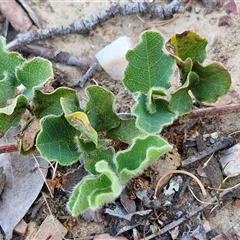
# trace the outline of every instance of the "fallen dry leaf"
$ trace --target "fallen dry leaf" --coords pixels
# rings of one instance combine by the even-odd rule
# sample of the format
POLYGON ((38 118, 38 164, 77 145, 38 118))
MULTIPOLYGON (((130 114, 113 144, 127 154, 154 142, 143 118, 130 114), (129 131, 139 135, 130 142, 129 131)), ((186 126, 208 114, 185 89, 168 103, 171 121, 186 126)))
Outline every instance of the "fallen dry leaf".
POLYGON ((34 236, 34 240, 44 240, 42 239, 61 240, 65 238, 63 237, 67 234, 67 230, 61 223, 61 222, 52 215, 49 215, 42 223, 35 237, 34 236))
POLYGON ((31 19, 21 6, 21 5, 16 2, 18 1, 0 1, 0 8, 1 12, 7 19, 17 31, 23 32, 27 32, 27 31, 36 29, 37 27, 33 25, 33 23, 31 19))
MULTIPOLYGON (((3 192, 1 196, 0 205, 0 224, 5 234, 5 239, 8 240, 12 238, 12 234, 13 230, 29 209, 37 197, 43 185, 44 181, 43 176, 47 176, 46 175, 48 168, 48 162, 40 157, 35 158, 41 168, 36 167, 36 162, 32 156, 22 156, 18 153, 8 153, 0 154, 0 165, 3 166, 6 177, 6 184, 3 192), (42 173, 38 170, 41 169, 42 173)), ((16 136, 17 130, 11 130, 5 138, 1 138, 0 141, 1 144, 14 141, 14 137, 10 136, 16 136)))

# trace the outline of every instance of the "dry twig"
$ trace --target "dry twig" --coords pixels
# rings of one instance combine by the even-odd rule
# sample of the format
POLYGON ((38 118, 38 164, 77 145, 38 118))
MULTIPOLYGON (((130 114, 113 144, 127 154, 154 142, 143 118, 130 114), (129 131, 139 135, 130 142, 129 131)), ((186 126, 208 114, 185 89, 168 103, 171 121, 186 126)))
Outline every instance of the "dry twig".
POLYGON ((76 66, 82 69, 86 70, 89 68, 89 64, 85 59, 69 53, 60 51, 59 50, 51 49, 36 45, 31 44, 24 46, 20 49, 28 53, 31 53, 35 55, 43 57, 52 61, 63 63, 67 65, 74 66, 76 66))
POLYGON ((208 147, 204 150, 182 161, 181 164, 183 166, 185 166, 197 161, 204 158, 205 157, 217 151, 224 149, 233 145, 234 141, 235 140, 231 137, 220 137, 217 141, 217 142, 212 145, 208 147))
POLYGON ((17 49, 20 45, 25 45, 37 40, 41 40, 74 33, 81 34, 86 34, 100 24, 103 23, 117 15, 145 14, 149 14, 153 18, 165 19, 171 17, 174 13, 184 12, 184 7, 182 7, 179 0, 173 0, 172 2, 164 6, 158 6, 154 4, 147 2, 120 4, 119 2, 115 2, 106 9, 102 11, 96 15, 91 16, 89 19, 80 21, 69 25, 63 25, 55 28, 43 29, 38 30, 29 32, 30 33, 20 34, 16 39, 9 43, 6 47, 8 49, 17 49))

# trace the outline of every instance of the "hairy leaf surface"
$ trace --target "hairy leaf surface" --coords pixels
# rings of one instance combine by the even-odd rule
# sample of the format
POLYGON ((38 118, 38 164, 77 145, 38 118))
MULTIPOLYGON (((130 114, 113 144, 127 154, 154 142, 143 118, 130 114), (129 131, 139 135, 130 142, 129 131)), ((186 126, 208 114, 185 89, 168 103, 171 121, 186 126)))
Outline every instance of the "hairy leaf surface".
POLYGON ((81 133, 77 129, 70 125, 63 115, 59 116, 50 115, 45 117, 41 120, 41 130, 36 140, 36 146, 39 151, 44 158, 50 161, 57 161, 63 165, 69 165, 77 161, 80 155, 77 146, 77 139, 81 133))
POLYGON ((51 114, 54 115, 60 115, 63 113, 63 109, 62 105, 67 104, 64 109, 68 113, 72 113, 68 110, 72 108, 75 107, 74 109, 75 111, 80 110, 80 107, 78 98, 75 91, 74 90, 69 88, 62 87, 57 89, 51 93, 44 93, 36 88, 34 91, 33 103, 34 107, 34 113, 40 118, 51 114), (62 97, 63 99, 63 104, 61 101, 62 97))
POLYGON ((122 191, 123 187, 120 183, 118 178, 115 173, 109 167, 106 161, 102 160, 96 164, 96 170, 100 175, 91 175, 84 177, 82 181, 76 186, 70 199, 67 206, 72 215, 76 216, 89 208, 94 210, 100 207, 105 203, 113 200, 120 195, 121 191, 122 191))
POLYGON ((168 151, 172 147, 164 139, 159 136, 153 135, 152 137, 151 135, 144 138, 137 138, 130 148, 126 150, 118 152, 116 157, 117 169, 120 176, 120 180, 124 183, 137 174, 141 173, 144 169, 156 160, 162 155, 168 151))
POLYGON ((115 100, 115 96, 109 91, 101 87, 97 86, 91 86, 86 89, 86 92, 89 98, 89 100, 86 106, 85 112, 86 112, 89 118, 90 122, 92 126, 96 131, 100 131, 104 130, 107 131, 118 126, 120 123, 120 119, 113 109, 113 105, 115 100))
POLYGON ((137 92, 141 92, 147 94, 151 88, 156 87, 168 89, 170 86, 169 80, 173 72, 174 59, 171 55, 167 55, 163 50, 164 40, 163 36, 160 33, 152 31, 147 31, 142 34, 140 43, 132 50, 128 51, 126 57, 129 63, 127 69, 125 70, 125 74, 123 82, 128 89, 133 93, 137 92))
POLYGON ((26 110, 27 104, 28 104, 28 100, 24 96, 20 95, 21 96, 16 97, 10 105, 4 108, 0 108, 0 136, 5 135, 8 130, 13 127, 17 127, 19 125, 22 115, 26 110))
POLYGON ((176 119, 177 115, 169 109, 169 102, 163 99, 158 99, 154 100, 154 103, 156 107, 156 109, 155 113, 150 113, 147 108, 146 103, 147 105, 147 96, 146 96, 142 94, 138 99, 138 100, 132 111, 133 111, 133 114, 137 116, 136 122, 136 126, 140 129, 146 132, 151 134, 154 133, 160 133, 163 127, 172 123, 174 119, 176 119))

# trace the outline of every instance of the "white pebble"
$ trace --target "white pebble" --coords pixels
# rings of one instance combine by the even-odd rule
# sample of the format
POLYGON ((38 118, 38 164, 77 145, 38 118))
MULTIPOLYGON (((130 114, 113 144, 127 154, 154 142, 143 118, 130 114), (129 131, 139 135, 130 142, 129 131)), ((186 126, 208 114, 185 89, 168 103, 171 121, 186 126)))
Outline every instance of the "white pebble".
POLYGON ((223 155, 219 161, 221 165, 224 170, 224 174, 227 176, 234 174, 239 174, 240 172, 240 142, 232 147, 224 151, 223 155))
POLYGON ((110 76, 112 79, 117 80, 122 80, 124 76, 124 72, 126 67, 128 63, 125 57, 127 51, 133 48, 133 44, 130 38, 129 38, 125 36, 119 38, 113 42, 109 45, 100 50, 95 56, 97 59, 99 63, 103 68, 110 76))

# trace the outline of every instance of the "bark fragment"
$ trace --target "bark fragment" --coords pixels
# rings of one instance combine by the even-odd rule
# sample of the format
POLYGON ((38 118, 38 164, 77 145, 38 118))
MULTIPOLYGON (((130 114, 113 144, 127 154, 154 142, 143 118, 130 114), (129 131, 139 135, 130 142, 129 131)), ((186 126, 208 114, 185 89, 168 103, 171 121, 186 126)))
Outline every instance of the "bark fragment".
POLYGON ((36 26, 33 25, 33 21, 31 19, 21 6, 15 1, 0 1, 0 10, 1 12, 17 31, 24 32, 28 32, 26 31, 37 29, 36 26))

